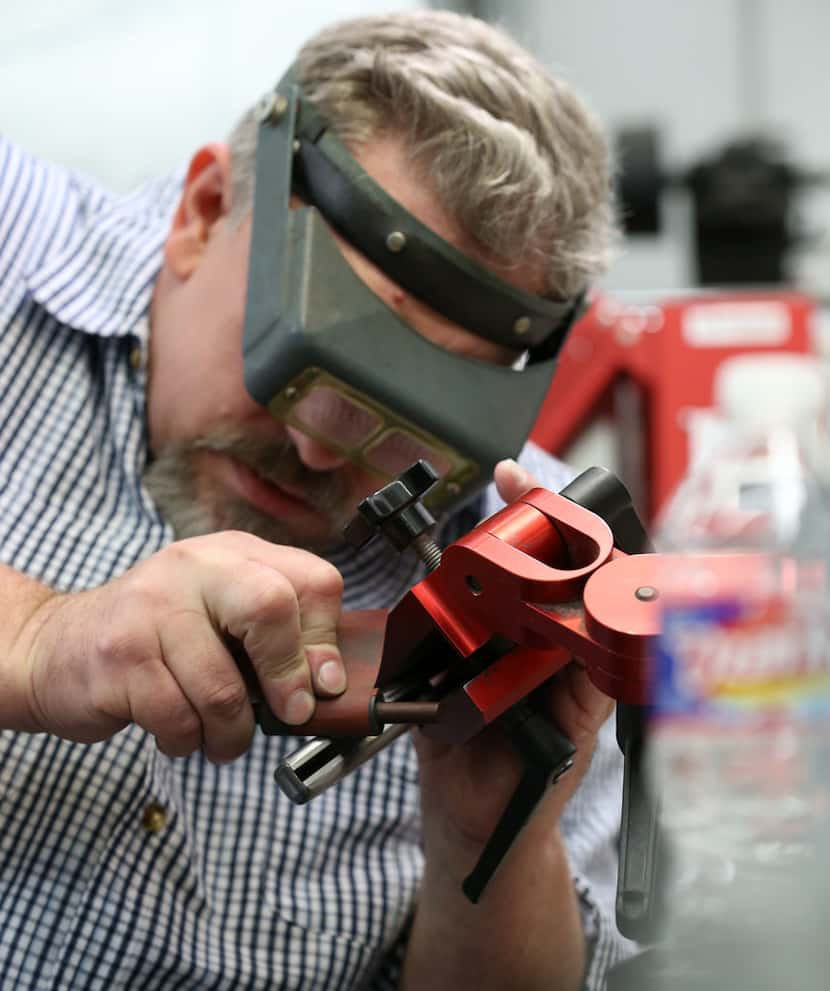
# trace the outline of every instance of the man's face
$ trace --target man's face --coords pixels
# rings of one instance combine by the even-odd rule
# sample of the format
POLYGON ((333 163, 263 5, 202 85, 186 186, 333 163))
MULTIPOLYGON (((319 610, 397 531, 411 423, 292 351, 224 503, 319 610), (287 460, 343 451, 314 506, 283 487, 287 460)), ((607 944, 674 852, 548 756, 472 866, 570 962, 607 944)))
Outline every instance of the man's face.
MULTIPOLYGON (((319 550, 336 542, 359 502, 386 480, 359 467, 331 449, 277 420, 251 398, 244 387, 242 346, 250 218, 236 225, 227 220, 229 177, 226 149, 214 145, 195 156, 165 251, 165 263, 154 293, 151 316, 148 418, 153 459, 145 475, 146 484, 179 537, 229 529, 243 529, 270 540, 319 550)), ((497 267, 472 246, 432 197, 423 181, 413 173, 399 141, 386 137, 355 150, 355 156, 370 175, 424 224, 501 276, 528 291, 540 290, 538 274, 497 267)), ((403 291, 349 244, 337 238, 343 254, 358 276, 413 329, 450 351, 488 362, 508 363, 516 355, 457 326, 403 291)))

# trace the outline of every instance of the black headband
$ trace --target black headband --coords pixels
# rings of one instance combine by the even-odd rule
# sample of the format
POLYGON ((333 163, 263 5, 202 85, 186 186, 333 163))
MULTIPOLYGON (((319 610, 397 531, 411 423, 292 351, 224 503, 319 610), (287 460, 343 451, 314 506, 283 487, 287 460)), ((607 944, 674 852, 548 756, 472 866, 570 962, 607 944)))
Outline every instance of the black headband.
MULTIPOLYGON (((294 185, 337 231, 396 283, 449 319, 479 336, 519 352, 529 351, 533 361, 555 357, 571 325, 584 309, 584 293, 571 300, 557 302, 526 292, 501 279, 432 232, 380 187, 353 157, 322 116, 302 97, 294 80, 283 80, 276 92, 288 101, 297 100, 294 145, 298 169, 294 185)), ((265 118, 261 126, 278 125, 285 118, 265 118)), ((283 115, 289 121, 294 114, 283 115)))

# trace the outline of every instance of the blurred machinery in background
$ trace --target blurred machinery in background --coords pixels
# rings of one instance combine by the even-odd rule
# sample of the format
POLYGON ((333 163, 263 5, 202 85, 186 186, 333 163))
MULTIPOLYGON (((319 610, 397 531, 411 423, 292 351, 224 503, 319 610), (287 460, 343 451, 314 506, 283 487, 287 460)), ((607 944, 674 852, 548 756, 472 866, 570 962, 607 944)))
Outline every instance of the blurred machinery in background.
POLYGON ((559 359, 557 370, 530 437, 541 446, 579 467, 585 462, 604 463, 622 479, 631 492, 633 504, 643 519, 652 520, 684 473, 691 457, 700 457, 707 445, 707 433, 712 431, 713 380, 716 367, 724 359, 745 351, 808 353, 813 349, 812 324, 816 307, 811 299, 794 292, 709 290, 638 302, 598 296, 572 331, 559 359), (592 452, 584 459, 573 452, 582 439, 599 425, 611 439, 607 458, 592 452))
POLYGON ((662 226, 661 203, 665 190, 686 190, 691 198, 696 282, 703 286, 781 285, 791 281, 788 262, 791 250, 804 246, 809 239, 796 212, 797 194, 802 190, 830 185, 830 172, 802 169, 791 163, 783 144, 761 134, 732 141, 691 165, 671 173, 662 165, 658 130, 650 126, 621 129, 616 136, 616 151, 621 171, 617 187, 626 233, 634 236, 659 234, 662 226))

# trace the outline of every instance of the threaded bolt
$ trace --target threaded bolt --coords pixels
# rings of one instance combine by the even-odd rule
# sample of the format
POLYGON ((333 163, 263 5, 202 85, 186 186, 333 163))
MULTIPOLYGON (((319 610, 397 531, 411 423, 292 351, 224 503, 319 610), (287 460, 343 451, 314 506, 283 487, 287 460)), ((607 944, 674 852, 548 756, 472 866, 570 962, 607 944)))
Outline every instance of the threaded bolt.
POLYGON ((424 533, 415 538, 412 545, 420 558, 425 564, 429 572, 433 571, 440 565, 442 556, 442 551, 439 545, 430 537, 424 533))

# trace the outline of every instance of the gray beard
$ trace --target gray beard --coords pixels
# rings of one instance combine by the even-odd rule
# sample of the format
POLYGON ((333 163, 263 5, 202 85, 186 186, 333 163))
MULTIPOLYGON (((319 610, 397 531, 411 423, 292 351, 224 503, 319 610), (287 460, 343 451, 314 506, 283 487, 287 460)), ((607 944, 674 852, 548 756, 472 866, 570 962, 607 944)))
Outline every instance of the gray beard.
POLYGON ((354 512, 343 471, 321 472, 310 470, 303 464, 289 440, 275 442, 258 438, 233 428, 219 428, 196 440, 169 445, 147 465, 143 478, 144 484, 165 519, 171 526, 177 539, 203 535, 223 530, 242 530, 274 543, 298 546, 312 550, 323 550, 342 542, 342 528, 354 512), (209 485, 208 480, 201 480, 194 468, 194 455, 205 450, 228 453, 249 467, 264 480, 303 491, 308 502, 320 511, 332 523, 327 532, 314 540, 294 532, 291 519, 284 521, 263 512, 228 490, 209 485))

